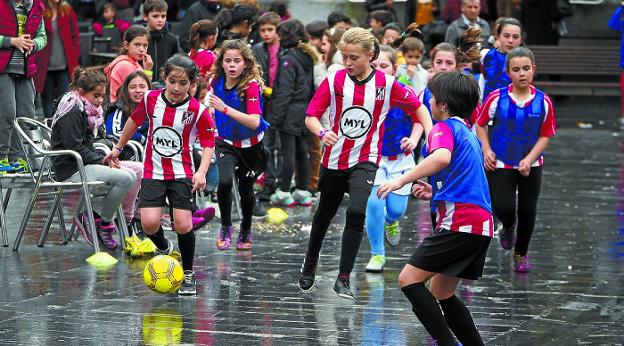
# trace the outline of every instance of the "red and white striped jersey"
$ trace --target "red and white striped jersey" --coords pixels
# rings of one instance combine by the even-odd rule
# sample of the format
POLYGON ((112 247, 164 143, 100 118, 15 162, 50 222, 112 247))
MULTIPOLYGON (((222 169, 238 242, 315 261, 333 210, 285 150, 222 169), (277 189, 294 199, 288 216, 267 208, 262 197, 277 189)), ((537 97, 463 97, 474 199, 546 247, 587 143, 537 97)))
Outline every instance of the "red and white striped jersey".
POLYGON ((164 90, 155 90, 147 92, 144 98, 137 106, 131 117, 138 125, 143 124, 147 115, 149 123, 149 129, 145 151, 144 170, 144 178, 163 180, 170 180, 187 178, 191 180, 195 171, 192 156, 192 145, 199 137, 200 146, 205 147, 215 147, 215 128, 214 123, 206 107, 194 98, 189 98, 176 105, 171 104, 164 96, 164 90))
POLYGON ((398 107, 404 110, 411 118, 413 123, 418 122, 415 111, 422 105, 412 90, 401 85, 394 77, 375 70, 364 81, 358 81, 347 74, 347 69, 328 75, 325 80, 321 83, 307 109, 307 115, 320 119, 327 108, 330 107, 329 118, 332 131, 338 135, 338 142, 331 147, 326 147, 322 159, 322 165, 329 169, 344 170, 354 166, 358 163, 367 162, 379 163, 384 129, 384 123, 388 110, 392 107, 398 107))
POLYGON ((493 237, 493 218, 491 213, 475 204, 445 201, 437 201, 436 216, 437 223, 436 228, 441 228, 456 232, 461 232, 485 236, 489 237, 493 237))

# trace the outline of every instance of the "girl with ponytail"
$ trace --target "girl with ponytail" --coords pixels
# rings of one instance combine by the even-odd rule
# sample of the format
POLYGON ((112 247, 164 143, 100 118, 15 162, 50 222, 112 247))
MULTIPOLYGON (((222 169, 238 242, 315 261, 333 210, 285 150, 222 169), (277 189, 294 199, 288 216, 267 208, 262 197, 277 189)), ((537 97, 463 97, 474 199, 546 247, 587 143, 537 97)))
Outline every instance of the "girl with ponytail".
POLYGON ((216 54, 212 51, 216 44, 219 31, 217 25, 214 21, 208 19, 204 19, 192 24, 189 39, 191 47, 189 54, 189 56, 195 63, 199 69, 200 77, 205 81, 207 81, 209 72, 216 59, 216 54))
POLYGON ((431 116, 418 100, 414 92, 404 87, 393 77, 371 67, 371 62, 377 59, 381 46, 370 31, 360 28, 352 28, 345 32, 338 45, 342 53, 345 69, 329 74, 317 89, 307 109, 305 122, 308 130, 318 136, 325 146, 318 189, 321 193, 319 206, 314 216, 307 250, 300 273, 299 286, 304 291, 310 290, 315 283, 315 274, 323 239, 345 193, 350 193, 343 235, 339 273, 333 289, 337 295, 344 298, 354 299, 349 280, 362 238, 367 202, 371 192, 381 154, 380 149, 384 131, 384 121, 390 107, 399 107, 407 113, 412 123, 420 122, 427 134, 431 128, 431 116), (327 129, 322 126, 320 120, 328 106, 330 109, 329 118, 331 127, 327 129))

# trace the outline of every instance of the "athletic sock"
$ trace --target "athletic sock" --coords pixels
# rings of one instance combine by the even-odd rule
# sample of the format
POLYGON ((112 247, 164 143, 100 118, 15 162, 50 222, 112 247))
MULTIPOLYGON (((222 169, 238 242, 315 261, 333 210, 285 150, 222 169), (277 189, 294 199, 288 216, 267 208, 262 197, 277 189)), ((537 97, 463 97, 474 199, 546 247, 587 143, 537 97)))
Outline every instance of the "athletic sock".
POLYGON ((193 230, 185 234, 177 233, 178 240, 178 244, 182 260, 182 265, 184 270, 193 270, 193 264, 195 248, 195 235, 193 230))
POLYGON ((146 233, 146 235, 154 244, 158 249, 162 250, 166 250, 168 247, 168 243, 165 237, 164 236, 164 232, 161 226, 158 231, 156 233, 152 234, 151 235, 146 233))
POLYGON ((353 231, 346 228, 343 232, 341 248, 341 255, 339 269, 339 274, 344 276, 349 277, 352 270, 354 266, 356 258, 360 245, 363 236, 363 232, 353 231))
POLYGON ((439 346, 455 346, 456 344, 454 337, 448 327, 437 301, 425 286, 425 283, 416 283, 400 288, 412 305, 412 310, 429 333, 439 346))
POLYGON ((475 325, 471 314, 464 304, 454 295, 446 300, 439 300, 440 305, 444 313, 447 324, 458 339, 463 345, 484 345, 480 335, 475 325))

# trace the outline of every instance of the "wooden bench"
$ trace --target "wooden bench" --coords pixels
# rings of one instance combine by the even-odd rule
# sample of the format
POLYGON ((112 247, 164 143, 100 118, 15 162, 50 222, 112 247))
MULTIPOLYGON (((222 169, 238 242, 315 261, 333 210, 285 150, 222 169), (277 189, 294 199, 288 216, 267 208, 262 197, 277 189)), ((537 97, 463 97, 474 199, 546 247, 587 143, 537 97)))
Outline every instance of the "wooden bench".
POLYGON ((535 54, 538 78, 534 82, 536 87, 551 95, 617 96, 621 96, 619 78, 621 71, 619 64, 620 56, 619 45, 611 45, 607 46, 535 46, 529 47, 535 54), (554 79, 550 76, 559 76, 554 79))

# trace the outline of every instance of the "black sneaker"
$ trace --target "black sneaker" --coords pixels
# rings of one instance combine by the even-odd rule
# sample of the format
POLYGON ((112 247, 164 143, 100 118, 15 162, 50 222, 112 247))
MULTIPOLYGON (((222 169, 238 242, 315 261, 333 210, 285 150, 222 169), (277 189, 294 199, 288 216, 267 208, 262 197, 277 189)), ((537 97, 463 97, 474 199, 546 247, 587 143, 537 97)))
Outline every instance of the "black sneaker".
POLYGON ((302 264, 300 271, 301 275, 299 279, 299 288, 304 291, 308 291, 314 286, 315 278, 315 274, 316 268, 318 261, 311 261, 306 255, 302 264))
POLYGON ((189 270, 185 270, 184 273, 184 279, 178 291, 178 295, 182 296, 195 295, 196 293, 196 281, 194 272, 189 270))
POLYGON ((163 250, 162 250, 157 247, 156 248, 156 255, 171 255, 174 249, 173 243, 169 239, 165 237, 167 244, 167 248, 163 250))
POLYGON ((515 236, 514 232, 515 228, 515 224, 513 225, 509 228, 505 228, 501 222, 499 232, 499 240, 502 248, 506 250, 510 250, 514 246, 515 242, 515 236))
POLYGON ((353 294, 351 290, 350 289, 350 283, 349 279, 341 278, 337 278, 333 289, 336 294, 340 297, 350 299, 355 299, 353 294))
POLYGON ((263 220, 267 218, 267 213, 265 209, 260 202, 256 202, 252 214, 252 219, 255 220, 263 220))

